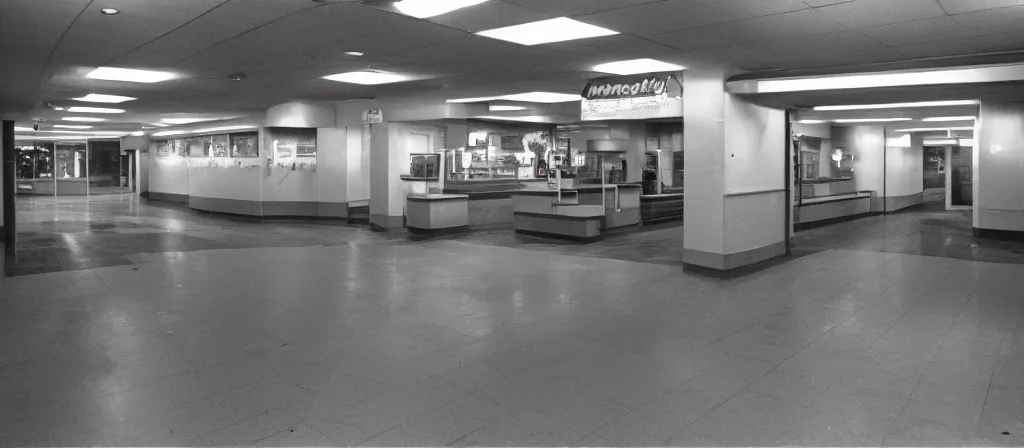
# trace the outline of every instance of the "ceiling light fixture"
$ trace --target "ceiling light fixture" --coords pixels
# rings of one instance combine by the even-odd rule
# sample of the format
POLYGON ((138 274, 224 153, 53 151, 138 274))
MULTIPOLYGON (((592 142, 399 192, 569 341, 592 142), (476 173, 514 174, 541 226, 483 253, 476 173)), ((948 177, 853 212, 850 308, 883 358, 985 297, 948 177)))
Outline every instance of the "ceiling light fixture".
POLYGON ((162 121, 167 124, 157 124, 155 125, 165 127, 168 125, 178 125, 189 124, 198 122, 209 121, 217 120, 217 118, 163 118, 162 121))
POLYGON ((364 53, 363 52, 353 51, 349 51, 344 53, 346 55, 359 57, 364 55, 364 53))
POLYGON ((893 132, 904 133, 930 132, 947 131, 965 131, 974 130, 974 127, 935 127, 931 128, 918 128, 898 129, 893 132))
POLYGON ((112 114, 118 114, 126 112, 124 109, 106 108, 92 107, 87 107, 73 106, 67 109, 68 112, 77 113, 89 113, 112 114))
POLYGON ((622 75, 628 75, 646 73, 675 71, 684 70, 685 67, 649 58, 629 60, 600 64, 594 67, 592 71, 622 75))
POLYGON ((945 101, 914 102, 904 103, 873 104, 855 105, 846 105, 820 106, 814 107, 814 110, 819 111, 861 110, 885 109, 902 108, 935 107, 956 106, 972 106, 980 103, 976 100, 949 100, 945 101))
POLYGON ((120 103, 137 99, 137 98, 125 96, 110 95, 91 93, 85 96, 77 98, 72 98, 73 100, 85 102, 104 103, 120 103))
POLYGON ((821 124, 826 123, 829 121, 825 120, 801 120, 796 123, 803 124, 821 124))
POLYGON ((588 38, 599 37, 620 34, 615 31, 581 22, 565 17, 545 20, 478 32, 477 34, 483 36, 529 46, 588 38))
POLYGON ((20 127, 15 127, 14 130, 18 132, 32 132, 36 130, 32 128, 20 127))
POLYGON ((161 82, 176 78, 175 74, 167 72, 133 69, 109 67, 98 67, 86 75, 87 78, 103 80, 143 83, 154 83, 161 82))
POLYGON ((231 126, 225 126, 201 129, 189 130, 185 130, 163 131, 152 134, 152 136, 157 137, 185 134, 202 134, 251 129, 255 129, 259 126, 251 125, 233 125, 231 126))
POLYGON ((728 92, 744 94, 856 89, 915 86, 1009 82, 1024 80, 1024 64, 1015 64, 951 67, 923 70, 878 72, 847 75, 829 75, 821 76, 732 81, 727 84, 728 92))
POLYGON ((146 134, 142 131, 135 131, 130 134, 130 135, 136 137, 143 136, 146 134))
POLYGON ((977 117, 971 116, 955 116, 951 117, 935 117, 925 118, 920 121, 931 122, 956 121, 975 121, 977 117))
POLYGON ((169 136, 183 134, 184 134, 188 131, 179 130, 175 130, 177 131, 168 131, 158 132, 151 135, 155 137, 169 136))
POLYGON ((80 122, 101 122, 106 120, 101 118, 87 117, 63 117, 62 119, 63 121, 80 122))
POLYGON ((367 71, 350 72, 331 75, 322 77, 325 79, 334 81, 358 84, 367 85, 374 85, 392 83, 407 81, 407 77, 391 73, 367 70, 367 71))
POLYGON ((503 105, 490 105, 488 110, 492 112, 507 111, 520 111, 528 109, 523 106, 503 105))
POLYGON ((56 111, 64 111, 65 109, 64 107, 56 106, 53 109, 56 111))
POLYGON ((924 140, 921 144, 928 146, 936 146, 955 145, 959 144, 957 139, 939 139, 937 140, 924 140))
POLYGON ((76 129, 88 129, 92 128, 92 126, 86 125, 53 125, 54 128, 76 129))
POLYGON ((526 93, 514 94, 490 97, 450 99, 445 102, 450 103, 474 103, 500 100, 522 102, 545 103, 555 103, 575 101, 579 101, 583 98, 578 94, 569 94, 546 92, 530 92, 526 93))
POLYGON ((860 123, 883 122, 913 121, 911 118, 867 118, 863 119, 837 119, 833 121, 836 123, 860 123))
POLYGON ((403 14, 422 19, 436 16, 448 13, 452 11, 484 3, 489 0, 401 0, 394 5, 397 10, 403 14))
POLYGON ((478 116, 472 117, 473 119, 486 120, 510 121, 521 122, 544 123, 551 122, 551 120, 545 117, 533 115, 534 116, 478 116))
POLYGON ((101 13, 105 15, 111 16, 119 14, 121 12, 117 9, 111 8, 103 8, 102 10, 101 8, 101 13))

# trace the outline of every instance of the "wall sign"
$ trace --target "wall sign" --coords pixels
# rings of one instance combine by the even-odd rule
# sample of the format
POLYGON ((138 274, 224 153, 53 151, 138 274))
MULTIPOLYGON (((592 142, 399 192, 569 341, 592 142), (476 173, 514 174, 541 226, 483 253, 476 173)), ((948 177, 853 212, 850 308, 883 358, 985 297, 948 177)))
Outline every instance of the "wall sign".
POLYGON ((591 80, 583 90, 581 104, 581 117, 583 121, 625 119, 623 120, 682 117, 682 86, 673 74, 649 74, 630 76, 608 77, 591 80))
POLYGON ((378 124, 383 123, 383 115, 381 109, 368 109, 363 114, 363 122, 366 124, 378 124))

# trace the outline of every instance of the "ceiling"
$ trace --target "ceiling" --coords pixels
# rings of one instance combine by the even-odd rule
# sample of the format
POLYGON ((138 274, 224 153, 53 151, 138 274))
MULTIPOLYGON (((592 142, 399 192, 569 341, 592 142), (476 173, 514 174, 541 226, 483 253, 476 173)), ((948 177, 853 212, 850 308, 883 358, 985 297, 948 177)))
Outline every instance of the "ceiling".
POLYGON ((230 117, 261 113, 269 106, 293 100, 338 101, 359 98, 435 97, 439 100, 533 91, 579 92, 587 79, 600 75, 589 68, 603 62, 648 57, 691 67, 714 66, 746 71, 835 67, 1024 49, 1024 0, 495 0, 425 20, 404 16, 385 6, 372 7, 349 0, 13 0, 1 0, 0 9, 0 112, 23 125, 38 116, 51 125, 67 114, 45 108, 45 103, 68 106, 71 98, 90 93, 125 95, 140 98, 122 105, 129 113, 112 117, 103 129, 135 129, 166 116, 230 117), (563 16, 620 31, 619 35, 528 47, 473 35, 475 31, 563 16), (89 80, 81 75, 98 66, 171 70, 182 77, 155 85, 89 80), (414 76, 415 81, 377 86, 364 86, 326 81, 321 76, 369 67, 414 76), (116 17, 100 14, 103 7, 122 10, 116 17), (237 83, 226 79, 237 72, 249 77, 237 83), (347 51, 363 51, 363 58, 346 55, 347 51))

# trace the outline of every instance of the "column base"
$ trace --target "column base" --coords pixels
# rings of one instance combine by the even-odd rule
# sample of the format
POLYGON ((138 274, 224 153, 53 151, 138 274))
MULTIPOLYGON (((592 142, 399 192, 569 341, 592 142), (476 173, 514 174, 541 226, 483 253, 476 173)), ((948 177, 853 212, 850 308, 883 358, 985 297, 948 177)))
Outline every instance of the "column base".
POLYGON ((777 260, 787 253, 786 243, 782 241, 765 246, 731 254, 719 254, 692 249, 684 249, 684 268, 696 272, 718 278, 731 278, 748 274, 772 265, 777 264, 777 260))
POLYGON ((401 228, 405 227, 405 216, 391 216, 387 215, 371 214, 369 219, 371 228, 371 230, 378 231, 384 231, 390 229, 401 228))

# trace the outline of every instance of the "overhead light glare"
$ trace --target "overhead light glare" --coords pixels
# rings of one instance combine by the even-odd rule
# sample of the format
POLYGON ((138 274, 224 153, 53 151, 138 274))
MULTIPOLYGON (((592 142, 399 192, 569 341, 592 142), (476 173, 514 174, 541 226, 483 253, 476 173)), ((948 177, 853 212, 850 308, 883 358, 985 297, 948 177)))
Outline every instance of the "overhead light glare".
POLYGON ((860 119, 837 119, 833 121, 836 123, 861 123, 884 122, 912 121, 912 118, 864 118, 860 119))
POLYGON ((130 134, 130 135, 136 137, 143 136, 145 135, 144 131, 135 131, 130 134))
POLYGON ((489 115, 485 116, 475 116, 471 118, 485 120, 508 121, 523 122, 544 123, 551 122, 548 118, 541 116, 492 116, 489 115))
POLYGON ((971 116, 954 116, 950 117, 935 117, 925 118, 921 121, 928 122, 934 122, 957 121, 975 121, 977 117, 971 116))
POLYGON ((64 107, 56 106, 54 108, 55 111, 64 111, 65 109, 64 107))
POLYGON ((105 121, 105 119, 92 117, 63 117, 62 119, 63 121, 80 122, 100 122, 105 121))
POLYGON ((184 134, 188 131, 178 130, 176 131, 165 131, 152 134, 154 137, 167 136, 183 134, 184 134))
POLYGON ((484 3, 489 0, 403 0, 398 2, 394 5, 397 10, 403 14, 422 19, 436 16, 448 13, 452 11, 484 3))
POLYGON ((1019 81, 1024 80, 1024 65, 1017 63, 1002 65, 969 66, 913 71, 882 72, 841 75, 753 80, 730 82, 730 91, 734 93, 769 93, 877 88, 936 85, 969 84, 1019 81))
POLYGON ((85 96, 77 98, 72 98, 73 100, 85 102, 106 103, 120 103, 137 99, 137 98, 125 96, 110 95, 91 93, 85 96))
POLYGON ((375 71, 359 71, 336 74, 323 77, 325 79, 334 81, 358 84, 367 85, 375 85, 400 82, 409 80, 404 76, 390 73, 375 71))
POLYGON ((175 74, 167 72, 109 67, 100 67, 95 69, 86 75, 87 78, 103 80, 143 83, 153 83, 165 81, 176 78, 175 74))
POLYGON ((929 132, 942 131, 965 131, 974 130, 974 127, 932 127, 930 128, 913 128, 901 129, 895 130, 895 132, 904 133, 929 132))
POLYGON ((649 58, 637 59, 600 64, 592 68, 597 72, 610 73, 620 75, 627 75, 658 72, 677 71, 685 69, 685 67, 649 58))
POLYGON ((189 124, 198 122, 209 121, 217 120, 217 118, 191 118, 163 118, 162 121, 167 124, 155 124, 155 125, 163 127, 170 125, 178 125, 189 124))
POLYGON ((123 109, 107 108, 91 107, 84 107, 74 106, 67 109, 68 112, 77 113, 89 113, 112 114, 118 114, 123 113, 126 111, 123 109))
POLYGON ((530 92, 524 93, 499 96, 473 98, 451 99, 445 101, 449 103, 474 103, 500 100, 522 102, 545 103, 555 103, 575 101, 579 101, 583 98, 577 94, 569 94, 545 92, 530 92))
POLYGON ((117 9, 111 8, 103 8, 102 10, 101 8, 101 13, 105 15, 111 16, 119 14, 121 12, 117 9))
POLYGON ((34 130, 33 128, 19 127, 15 127, 14 130, 18 132, 33 132, 34 130))
POLYGON ((829 122, 826 120, 817 120, 810 119, 806 120, 801 120, 796 123, 803 124, 821 124, 829 122))
POLYGON ((520 111, 528 109, 522 106, 504 105, 490 105, 488 110, 492 112, 507 111, 520 111))
POLYGON ((92 126, 86 125, 61 125, 57 124, 59 125, 53 125, 54 128, 76 129, 88 129, 92 128, 92 126))
POLYGON ((363 52, 353 51, 349 51, 344 53, 346 55, 359 57, 364 55, 364 53, 363 52))
POLYGON ((477 32, 478 35, 529 46, 588 38, 620 34, 615 31, 581 22, 565 17, 557 18, 477 32))
POLYGON ((819 111, 861 110, 887 109, 902 108, 933 107, 964 106, 970 106, 979 104, 978 100, 949 100, 945 101, 914 102, 902 103, 875 104, 855 105, 846 105, 820 106, 814 107, 814 110, 819 111))

